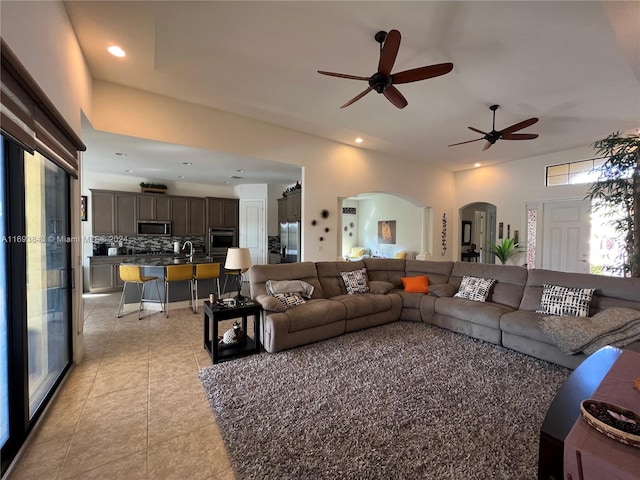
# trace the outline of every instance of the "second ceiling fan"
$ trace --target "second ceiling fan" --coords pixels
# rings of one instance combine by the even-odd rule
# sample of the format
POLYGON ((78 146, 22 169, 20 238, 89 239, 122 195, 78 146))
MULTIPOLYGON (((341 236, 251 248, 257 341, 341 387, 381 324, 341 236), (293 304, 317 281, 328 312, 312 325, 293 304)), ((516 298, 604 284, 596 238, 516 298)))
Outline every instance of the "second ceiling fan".
POLYGON ((401 109, 407 106, 407 100, 394 85, 419 81, 443 75, 450 72, 453 68, 453 63, 445 63, 422 67, 391 74, 392 69, 398 53, 401 40, 401 33, 395 29, 388 32, 380 31, 375 35, 375 39, 380 45, 380 57, 377 72, 369 77, 358 76, 324 71, 318 71, 320 74, 342 78, 367 81, 370 86, 348 102, 340 107, 345 108, 360 99, 373 90, 384 95, 394 106, 401 109))
POLYGON ((489 149, 498 139, 511 140, 526 140, 538 138, 538 134, 514 133, 538 122, 538 118, 533 117, 523 121, 519 122, 499 131, 495 130, 495 113, 499 106, 500 105, 493 105, 489 107, 493 112, 493 124, 492 131, 487 133, 473 127, 467 127, 471 130, 484 135, 483 137, 477 139, 456 143, 448 146, 454 146, 479 141, 484 139, 486 142, 483 148, 483 151, 489 149))

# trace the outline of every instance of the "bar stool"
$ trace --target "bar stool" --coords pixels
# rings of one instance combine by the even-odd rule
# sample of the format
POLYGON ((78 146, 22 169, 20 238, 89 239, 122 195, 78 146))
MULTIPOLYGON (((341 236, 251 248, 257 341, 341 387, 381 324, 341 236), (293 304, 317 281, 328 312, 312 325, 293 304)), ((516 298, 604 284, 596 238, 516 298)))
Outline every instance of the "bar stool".
MULTIPOLYGON (((131 283, 136 283, 140 294, 140 300, 138 312, 138 319, 141 320, 141 312, 143 308, 144 294, 146 284, 153 281, 158 280, 158 277, 152 276, 143 276, 141 272, 141 267, 132 265, 119 265, 119 274, 122 281, 124 282, 123 289, 118 312, 118 318, 123 317, 122 309, 127 285, 131 283)), ((156 287, 158 295, 158 301, 145 299, 149 301, 161 304, 161 311, 164 311, 164 306, 157 282, 156 287)))
POLYGON ((220 263, 207 263, 205 264, 197 264, 195 267, 195 272, 193 276, 191 287, 192 299, 192 305, 193 313, 197 313, 198 303, 198 280, 215 279, 218 299, 220 296, 220 283, 219 279, 220 275, 220 263))
MULTIPOLYGON (((168 306, 169 302, 169 284, 172 282, 177 282, 188 281, 190 290, 193 276, 193 264, 188 264, 186 265, 169 265, 165 267, 165 313, 167 318, 169 315, 169 310, 168 306)), ((191 307, 192 305, 191 297, 189 303, 191 307)))

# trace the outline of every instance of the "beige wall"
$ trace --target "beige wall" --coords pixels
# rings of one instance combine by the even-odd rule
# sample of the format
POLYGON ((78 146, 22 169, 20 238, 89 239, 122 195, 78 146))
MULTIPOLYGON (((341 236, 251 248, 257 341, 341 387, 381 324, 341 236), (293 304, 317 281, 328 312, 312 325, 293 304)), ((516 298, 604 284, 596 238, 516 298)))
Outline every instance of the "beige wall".
MULTIPOLYGON (((303 201, 303 260, 334 260, 340 253, 340 247, 338 199, 353 196, 363 192, 381 192, 401 194, 434 209, 436 219, 446 212, 449 217, 453 214, 454 180, 453 173, 425 165, 379 154, 251 119, 104 82, 95 82, 92 125, 98 130, 214 150, 245 156, 302 166, 303 201), (322 242, 310 229, 310 223, 325 209, 329 211, 329 217, 325 223, 332 233, 322 242)), ((435 227, 432 235, 440 237, 440 229, 435 227)), ((451 259, 449 254, 441 259, 451 259)))

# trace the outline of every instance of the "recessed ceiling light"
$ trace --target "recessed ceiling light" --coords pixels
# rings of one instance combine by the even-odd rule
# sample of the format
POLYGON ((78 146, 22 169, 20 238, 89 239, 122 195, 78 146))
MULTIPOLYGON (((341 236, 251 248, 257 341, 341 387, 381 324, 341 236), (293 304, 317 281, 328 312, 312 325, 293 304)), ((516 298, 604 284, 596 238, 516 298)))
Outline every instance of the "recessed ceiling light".
POLYGON ((474 164, 474 168, 475 166, 476 168, 481 166, 481 163, 477 162, 474 164))
POLYGON ((228 178, 235 179, 241 179, 242 177, 236 175, 232 175, 228 178))
POLYGON ((130 169, 126 169, 125 172, 128 173, 133 173, 134 171, 130 169))
POLYGON ((177 177, 180 179, 184 179, 187 177, 180 175, 182 176, 177 177))
POLYGON ((110 45, 107 50, 110 54, 117 57, 122 57, 126 56, 126 54, 122 48, 116 45, 110 45))
POLYGON ((363 143, 364 140, 360 137, 358 137, 355 139, 355 143, 359 144, 363 143))
POLYGON ((236 172, 241 173, 245 172, 244 171, 243 169, 237 169, 236 172))
POLYGON ((119 152, 115 152, 114 155, 119 156, 127 157, 126 156, 128 155, 125 153, 119 152))
POLYGON ((192 164, 192 162, 182 162, 183 165, 191 166, 192 164))
POLYGON ((228 184, 231 182, 228 181, 224 181, 224 184, 228 184))

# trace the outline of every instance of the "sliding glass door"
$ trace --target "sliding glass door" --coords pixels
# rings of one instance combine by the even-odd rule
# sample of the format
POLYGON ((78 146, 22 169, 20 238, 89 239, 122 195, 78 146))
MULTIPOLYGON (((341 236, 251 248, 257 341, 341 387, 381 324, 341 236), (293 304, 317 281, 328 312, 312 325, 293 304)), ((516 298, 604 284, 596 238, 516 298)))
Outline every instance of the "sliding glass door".
POLYGON ((68 288, 69 266, 69 217, 69 181, 66 172, 39 154, 30 155, 25 153, 24 160, 25 188, 26 236, 27 307, 29 417, 32 418, 45 397, 69 362, 69 292, 68 288))
POLYGON ((2 138, 2 175, 0 179, 0 231, 2 241, 0 245, 0 439, 2 447, 2 474, 6 472, 9 462, 15 457, 71 363, 70 260, 70 182, 68 173, 37 152, 30 154, 11 140, 2 138))

